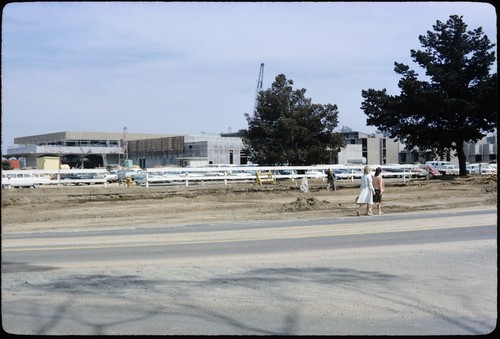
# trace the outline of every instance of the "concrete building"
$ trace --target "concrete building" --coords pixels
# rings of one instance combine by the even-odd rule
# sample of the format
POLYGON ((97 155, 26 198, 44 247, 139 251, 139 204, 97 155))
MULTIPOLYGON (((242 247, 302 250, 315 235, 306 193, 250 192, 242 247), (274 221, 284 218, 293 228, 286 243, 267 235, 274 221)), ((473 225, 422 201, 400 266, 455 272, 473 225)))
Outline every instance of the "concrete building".
POLYGON ((174 165, 184 167, 203 166, 217 164, 243 165, 248 163, 241 138, 221 135, 188 135, 186 136, 181 136, 130 141, 128 143, 129 159, 131 159, 142 168, 174 165))
POLYGON ((22 167, 36 167, 38 158, 49 156, 61 157, 61 164, 67 164, 73 168, 91 168, 122 164, 125 159, 130 159, 133 163, 142 167, 165 166, 197 166, 213 164, 233 164, 238 165, 247 163, 246 155, 243 149, 241 138, 221 135, 194 135, 186 136, 162 134, 140 134, 93 132, 66 132, 53 133, 15 138, 14 141, 17 147, 8 149, 3 157, 22 159, 22 167))
MULTIPOLYGON (((341 133, 346 137, 347 147, 338 154, 334 160, 334 163, 342 164, 353 163, 382 164, 388 164, 393 163, 406 164, 423 163, 434 160, 445 160, 453 163, 458 164, 458 158, 453 156, 447 159, 436 159, 432 153, 415 150, 410 151, 405 148, 405 144, 386 137, 382 134, 377 133, 373 134, 368 134, 355 131, 346 131, 341 133)), ((476 143, 465 143, 464 146, 467 162, 471 163, 486 162, 496 162, 497 154, 497 135, 486 136, 476 143)))
POLYGON ((497 134, 493 135, 487 136, 480 140, 476 143, 465 143, 464 147, 465 153, 467 157, 467 161, 471 163, 477 163, 484 162, 488 163, 492 162, 496 162, 497 156, 497 134))
POLYGON ((45 156, 56 156, 61 158, 63 164, 67 164, 71 167, 81 167, 88 168, 105 166, 108 164, 119 164, 127 157, 125 144, 127 140, 138 140, 164 136, 168 135, 147 134, 110 133, 102 132, 76 132, 67 131, 14 138, 14 143, 19 147, 13 148, 9 148, 3 156, 8 158, 13 157, 23 160, 22 167, 36 167, 38 158, 45 156))
MULTIPOLYGON (((13 158, 21 160, 21 167, 37 167, 37 159, 44 157, 61 157, 62 163, 74 168, 91 168, 122 164, 125 159, 132 160, 132 163, 143 168, 159 166, 202 166, 220 164, 244 165, 248 163, 247 156, 241 138, 234 134, 208 135, 137 134, 128 134, 125 129, 123 133, 87 132, 62 132, 14 138, 17 148, 11 148, 2 156, 8 159, 13 158)), ((433 160, 432 155, 422 152, 406 150, 404 144, 385 137, 381 134, 369 134, 350 130, 342 132, 346 138, 347 146, 332 159, 332 164, 362 163, 371 164, 389 164, 393 163, 408 164, 433 160)), ((464 144, 464 148, 469 163, 496 161, 497 139, 496 134, 484 138, 477 143, 464 144)), ((459 163, 455 157, 451 159, 440 159, 459 163)))
POLYGON ((381 134, 368 134, 356 131, 347 131, 341 133, 345 136, 347 145, 345 149, 338 153, 334 162, 338 164, 356 163, 361 164, 379 164, 400 163, 399 154, 404 147, 402 144, 393 140, 386 138, 381 134))

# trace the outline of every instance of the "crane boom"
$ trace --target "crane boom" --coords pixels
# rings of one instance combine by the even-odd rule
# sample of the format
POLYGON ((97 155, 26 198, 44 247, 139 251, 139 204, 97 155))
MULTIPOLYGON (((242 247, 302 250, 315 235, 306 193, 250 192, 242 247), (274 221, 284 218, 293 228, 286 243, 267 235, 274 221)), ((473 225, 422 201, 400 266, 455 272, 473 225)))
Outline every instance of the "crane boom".
POLYGON ((264 63, 261 63, 260 66, 259 76, 258 78, 256 91, 255 98, 255 105, 253 106, 257 107, 258 97, 259 93, 262 89, 263 83, 264 65, 264 63))

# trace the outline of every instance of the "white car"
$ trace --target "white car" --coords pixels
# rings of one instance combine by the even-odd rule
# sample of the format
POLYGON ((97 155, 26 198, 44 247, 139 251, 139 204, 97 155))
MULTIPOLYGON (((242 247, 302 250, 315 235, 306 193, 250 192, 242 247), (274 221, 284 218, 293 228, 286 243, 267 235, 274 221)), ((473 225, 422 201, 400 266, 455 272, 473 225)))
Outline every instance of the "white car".
POLYGON ((238 171, 232 171, 228 174, 231 176, 233 176, 245 178, 256 178, 256 174, 255 171, 245 171, 242 170, 238 171))
POLYGON ((134 182, 138 185, 142 185, 148 183, 167 183, 171 181, 168 178, 164 176, 160 173, 148 173, 147 176, 147 181, 146 178, 146 174, 144 173, 145 174, 140 174, 135 176, 134 178, 134 182))
POLYGON ((105 174, 107 182, 117 182, 118 180, 118 174, 116 170, 111 170, 105 174))
POLYGON ((326 176, 323 171, 315 170, 307 170, 305 174, 308 178, 322 178, 326 176))
POLYGON ((429 178, 442 175, 440 171, 431 165, 421 164, 415 166, 411 168, 411 171, 415 177, 429 177, 429 178))
POLYGON ((30 173, 10 173, 2 173, 2 183, 1 181, 2 188, 6 188, 9 189, 15 187, 30 187, 37 188, 41 185, 46 184, 52 184, 51 179, 47 177, 43 177, 30 173))
POLYGON ((133 177, 134 181, 137 185, 143 185, 147 183, 155 184, 168 183, 185 180, 187 173, 183 173, 179 171, 147 171, 147 180, 146 179, 146 172, 143 171, 133 177))
POLYGON ((489 175, 494 174, 497 172, 487 163, 477 163, 473 164, 467 165, 466 169, 467 169, 469 173, 474 174, 489 175))
POLYGON ((437 168, 440 173, 444 175, 459 175, 460 170, 458 165, 443 165, 439 167, 437 167, 437 168))
POLYGON ((144 170, 134 169, 123 169, 117 171, 118 180, 124 181, 129 177, 131 177, 133 180, 136 175, 140 175, 143 171, 144 170))

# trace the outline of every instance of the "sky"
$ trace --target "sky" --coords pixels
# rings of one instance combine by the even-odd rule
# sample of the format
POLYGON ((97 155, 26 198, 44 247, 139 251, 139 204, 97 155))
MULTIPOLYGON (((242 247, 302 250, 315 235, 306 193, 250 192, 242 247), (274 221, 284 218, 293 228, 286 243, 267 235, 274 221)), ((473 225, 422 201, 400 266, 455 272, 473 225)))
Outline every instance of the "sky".
POLYGON ((422 76, 426 74, 410 57, 410 49, 423 50, 417 37, 432 30, 437 21, 446 22, 451 15, 461 15, 469 30, 481 27, 492 43, 497 41, 496 10, 490 3, 482 2, 22 2, 3 6, 2 21, 2 116, 2 150, 14 146, 14 138, 18 137, 67 131, 123 132, 126 126, 128 133, 144 133, 190 135, 227 133, 249 128, 244 114, 253 112, 261 62, 264 63, 263 90, 270 88, 277 75, 282 74, 293 81, 293 89, 306 89, 305 96, 317 104, 336 104, 339 111, 339 131, 343 126, 365 133, 375 132, 375 127, 366 125, 366 116, 360 108, 362 101, 361 90, 387 88, 388 94, 400 94, 397 84, 400 78, 394 71, 394 62, 405 63, 422 76))

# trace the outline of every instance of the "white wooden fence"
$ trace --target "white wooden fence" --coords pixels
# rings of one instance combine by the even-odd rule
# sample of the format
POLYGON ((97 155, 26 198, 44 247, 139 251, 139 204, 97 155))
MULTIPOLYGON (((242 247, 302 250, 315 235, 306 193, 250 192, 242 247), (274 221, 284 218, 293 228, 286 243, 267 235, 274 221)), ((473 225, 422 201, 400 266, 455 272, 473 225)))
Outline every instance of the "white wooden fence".
MULTIPOLYGON (((147 168, 133 178, 136 184, 147 187, 157 184, 179 184, 187 186, 191 183, 212 182, 222 183, 227 186, 229 182, 256 182, 256 172, 272 172, 274 180, 287 179, 294 181, 305 177, 326 180, 326 169, 333 169, 336 173, 337 179, 353 181, 360 178, 362 174, 363 166, 331 165, 299 166, 222 166, 185 168, 175 167, 147 168)), ((60 185, 102 184, 106 186, 108 182, 107 178, 108 170, 102 169, 76 169, 42 170, 29 169, 23 170, 2 170, 2 187, 16 187, 16 184, 7 184, 24 175, 32 178, 39 178, 37 182, 42 185, 60 185)), ((422 172, 413 172, 409 167, 405 168, 400 165, 394 167, 399 172, 385 172, 384 177, 391 177, 401 178, 404 182, 412 177, 422 175, 422 172)), ((34 186, 26 184, 17 186, 34 186)), ((372 170, 377 166, 373 165, 372 170)))
MULTIPOLYGON (((337 179, 343 180, 347 179, 353 181, 361 177, 364 166, 328 165, 317 165, 313 166, 228 166, 189 168, 170 167, 152 168, 147 168, 142 176, 135 178, 136 183, 148 187, 153 184, 158 183, 182 183, 188 187, 190 182, 211 181, 223 182, 226 186, 230 182, 241 182, 256 181, 256 173, 272 172, 275 179, 290 179, 294 181, 297 179, 301 179, 305 176, 309 178, 326 179, 326 170, 330 169, 343 172, 336 174, 337 179)), ((404 181, 416 176, 422 176, 422 172, 413 172, 409 168, 397 167, 402 170, 399 172, 385 172, 385 177, 391 177, 400 178, 404 181)))

